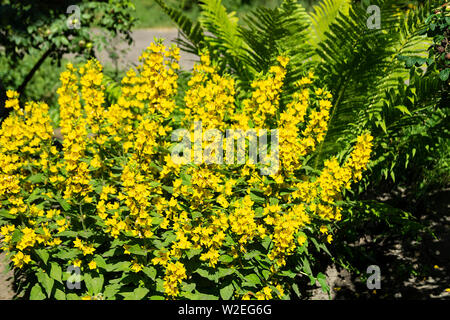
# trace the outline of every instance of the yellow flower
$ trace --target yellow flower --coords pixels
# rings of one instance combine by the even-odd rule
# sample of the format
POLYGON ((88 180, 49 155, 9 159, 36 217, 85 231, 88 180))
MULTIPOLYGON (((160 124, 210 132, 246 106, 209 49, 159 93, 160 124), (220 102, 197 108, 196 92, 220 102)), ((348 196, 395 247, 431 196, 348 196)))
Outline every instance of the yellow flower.
POLYGON ((330 233, 327 237, 327 242, 330 243, 333 241, 333 238, 331 234, 330 233))
POLYGON ((76 267, 81 267, 81 265, 82 261, 80 259, 76 259, 72 261, 72 265, 76 267))
POLYGON ((97 265, 95 261, 93 259, 88 265, 88 267, 92 270, 97 268, 97 265))
POLYGON ((19 251, 18 253, 13 256, 12 260, 14 264, 15 267, 21 268, 26 264, 27 264, 31 261, 31 257, 28 255, 24 255, 23 252, 19 251))
POLYGON ((328 228, 324 225, 322 225, 319 230, 320 232, 324 234, 324 233, 328 233, 328 228))
POLYGON ((131 268, 130 269, 134 272, 136 273, 141 271, 143 268, 143 266, 136 261, 135 260, 132 264, 131 268))

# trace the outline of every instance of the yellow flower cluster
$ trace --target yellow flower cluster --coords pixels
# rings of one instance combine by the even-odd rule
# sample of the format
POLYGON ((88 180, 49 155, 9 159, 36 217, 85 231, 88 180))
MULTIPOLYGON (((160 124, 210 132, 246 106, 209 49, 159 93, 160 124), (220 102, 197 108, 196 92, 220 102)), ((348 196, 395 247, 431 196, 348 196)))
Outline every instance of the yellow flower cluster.
POLYGON ((246 99, 242 102, 243 106, 243 110, 242 114, 235 114, 233 118, 238 124, 239 127, 245 130, 249 127, 248 120, 252 121, 255 128, 265 129, 274 125, 273 120, 277 118, 277 112, 279 109, 279 102, 283 84, 283 81, 286 75, 286 67, 290 58, 281 56, 276 59, 280 65, 277 65, 270 67, 268 76, 264 79, 256 80, 251 83, 251 86, 254 90, 250 98, 246 99))
POLYGON ((331 105, 331 94, 324 89, 314 89, 314 77, 312 73, 300 80, 298 90, 292 95, 284 110, 280 110, 280 97, 290 58, 280 56, 265 76, 256 79, 242 102, 242 109, 236 107, 236 84, 231 75, 221 75, 206 52, 195 67, 182 106, 176 106, 179 48, 173 47, 168 49, 160 41, 148 47, 141 56, 142 65, 128 71, 122 82, 121 95, 115 104, 106 106, 101 65, 96 61, 90 61, 77 69, 71 63, 61 75, 61 86, 58 90, 64 149, 60 153, 51 143, 52 132, 47 106, 42 103, 28 103, 21 109, 17 93, 8 90, 7 107, 15 109, 0 130, 0 206, 4 206, 11 217, 11 223, 0 228, 3 239, 2 249, 10 253, 16 267, 40 263, 31 259, 36 248, 57 250, 70 249, 77 253, 66 262, 97 272, 101 269, 94 258, 113 246, 134 276, 144 276, 153 267, 167 297, 183 296, 181 282, 190 278, 193 264, 199 263, 213 271, 224 269, 246 271, 261 267, 254 263, 253 250, 260 250, 259 258, 270 273, 270 279, 251 292, 246 288, 235 292, 239 297, 263 299, 282 298, 286 289, 276 274, 288 265, 288 259, 309 242, 306 230, 313 230, 328 242, 332 241, 331 222, 341 220, 342 209, 335 204, 344 188, 349 188, 352 181, 358 181, 369 160, 372 144, 370 134, 360 136, 347 161, 341 166, 336 158, 326 160, 320 175, 307 177, 301 165, 305 156, 310 155, 325 138, 331 105), (192 129, 193 121, 202 121, 205 129, 280 129, 280 172, 271 176, 260 176, 257 165, 248 161, 243 165, 175 164, 170 156, 171 132, 182 125, 192 129), (66 231, 76 232, 77 236, 70 237, 66 231), (94 231, 96 237, 90 237, 88 231, 94 231))
POLYGON ((235 93, 235 82, 230 76, 221 76, 216 73, 216 67, 212 66, 209 55, 202 55, 201 60, 202 64, 195 66, 192 77, 188 83, 189 89, 186 93, 184 100, 186 104, 184 121, 184 125, 193 129, 194 121, 201 121, 205 130, 212 129, 217 129, 221 130, 225 129, 226 124, 223 120, 234 111, 235 93))
POLYGON ((164 278, 164 290, 167 295, 173 297, 178 295, 179 291, 179 285, 182 281, 182 280, 186 278, 186 270, 183 264, 179 262, 169 263, 167 266, 164 278))

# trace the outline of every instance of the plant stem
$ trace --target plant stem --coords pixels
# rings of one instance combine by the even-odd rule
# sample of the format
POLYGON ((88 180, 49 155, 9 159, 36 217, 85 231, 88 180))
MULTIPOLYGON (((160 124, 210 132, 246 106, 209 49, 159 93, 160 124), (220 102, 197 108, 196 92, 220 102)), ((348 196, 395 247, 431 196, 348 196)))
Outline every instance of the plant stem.
POLYGON ((82 209, 82 205, 80 201, 79 206, 80 218, 82 225, 84 231, 86 232, 86 228, 84 223, 84 219, 82 209))

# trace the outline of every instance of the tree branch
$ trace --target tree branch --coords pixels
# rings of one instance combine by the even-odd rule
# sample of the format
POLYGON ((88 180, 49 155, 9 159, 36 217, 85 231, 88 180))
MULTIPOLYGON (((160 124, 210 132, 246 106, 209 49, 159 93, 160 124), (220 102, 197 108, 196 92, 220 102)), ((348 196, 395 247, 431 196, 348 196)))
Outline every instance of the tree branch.
POLYGON ((50 55, 54 48, 53 46, 54 45, 50 46, 48 50, 44 52, 44 53, 41 57, 36 63, 26 76, 20 85, 17 90, 17 92, 21 95, 23 94, 27 85, 32 78, 36 72, 40 67, 48 56, 50 55))

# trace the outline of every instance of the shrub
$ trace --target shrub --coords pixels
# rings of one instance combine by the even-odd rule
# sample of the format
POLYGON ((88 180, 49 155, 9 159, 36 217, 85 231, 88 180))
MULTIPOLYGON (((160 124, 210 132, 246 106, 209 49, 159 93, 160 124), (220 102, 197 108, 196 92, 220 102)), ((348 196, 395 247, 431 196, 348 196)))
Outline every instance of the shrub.
MULTIPOLYGON (((78 68, 70 64, 60 77, 59 99, 61 131, 63 138, 61 150, 52 144, 52 131, 46 103, 29 102, 20 109, 17 92, 8 91, 6 107, 14 109, 0 129, 0 216, 2 248, 25 279, 20 292, 25 298, 84 299, 157 299, 161 298, 206 299, 287 299, 302 295, 296 281, 297 274, 305 275, 328 291, 324 274, 313 274, 314 248, 327 252, 327 243, 331 243, 336 226, 344 213, 339 205, 340 193, 362 178, 372 147, 370 134, 366 133, 358 137, 352 152, 341 163, 334 157, 325 161, 323 171, 312 170, 306 163, 325 136, 332 95, 326 90, 315 86, 312 72, 301 78, 286 108, 280 108, 279 100, 290 58, 280 56, 268 72, 253 79, 251 91, 236 92, 234 79, 228 74, 220 75, 206 52, 195 67, 181 106, 176 104, 179 50, 175 47, 167 48, 157 41, 142 53, 142 64, 135 70, 130 70, 122 80, 121 95, 116 103, 106 107, 101 66, 95 59, 78 68), (223 133, 225 129, 279 129, 279 170, 269 175, 260 175, 265 163, 256 163, 248 159, 242 164, 208 164, 207 160, 197 163, 176 164, 172 156, 176 143, 170 138, 175 129, 190 128, 198 119, 206 129, 214 128, 223 133), (74 273, 79 271, 83 286, 77 288, 74 273)), ((273 143, 269 152, 275 152, 273 143)))

